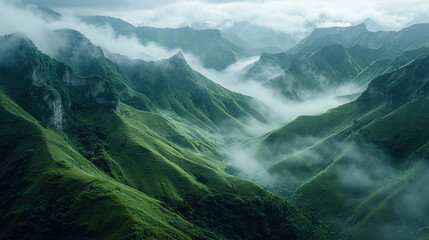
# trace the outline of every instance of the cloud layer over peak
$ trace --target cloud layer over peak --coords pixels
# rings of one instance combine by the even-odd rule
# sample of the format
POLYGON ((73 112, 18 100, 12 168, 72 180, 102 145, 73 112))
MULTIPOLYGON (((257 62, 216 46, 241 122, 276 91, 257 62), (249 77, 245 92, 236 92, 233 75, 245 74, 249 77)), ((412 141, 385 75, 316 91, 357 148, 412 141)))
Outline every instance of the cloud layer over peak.
POLYGON ((429 10, 429 2, 425 0, 412 0, 408 1, 390 0, 348 0, 344 1, 334 0, 321 1, 317 0, 295 1, 265 0, 224 0, 220 1, 208 0, 164 0, 156 1, 120 0, 116 1, 110 0, 84 0, 67 1, 45 0, 35 0, 28 2, 38 3, 52 8, 81 14, 96 15, 107 15, 119 17, 136 25, 147 25, 159 27, 178 27, 199 24, 210 27, 218 27, 229 26, 231 22, 246 21, 276 30, 301 36, 315 27, 348 26, 362 22, 367 18, 375 20, 379 24, 390 27, 397 28, 418 18, 425 19, 429 10))

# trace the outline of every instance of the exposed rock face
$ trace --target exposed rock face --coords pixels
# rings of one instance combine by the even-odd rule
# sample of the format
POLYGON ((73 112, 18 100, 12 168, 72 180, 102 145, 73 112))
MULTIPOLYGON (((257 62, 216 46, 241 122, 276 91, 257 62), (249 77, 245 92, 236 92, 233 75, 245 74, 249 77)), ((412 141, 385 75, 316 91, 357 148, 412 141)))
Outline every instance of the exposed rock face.
POLYGON ((38 85, 42 85, 46 83, 47 79, 47 78, 44 73, 44 72, 39 69, 41 67, 39 66, 35 68, 34 68, 31 76, 32 82, 38 85))
MULTIPOLYGON (((84 91, 82 92, 86 99, 90 99, 99 104, 110 106, 117 111, 119 111, 119 97, 115 94, 113 89, 106 80, 98 76, 82 77, 77 76, 70 67, 64 65, 64 72, 60 79, 66 86, 73 87, 80 87, 79 91, 84 91)), ((43 109, 45 119, 47 123, 47 127, 52 127, 58 129, 62 129, 64 126, 64 111, 63 100, 64 100, 66 108, 70 108, 73 104, 73 100, 67 98, 63 99, 59 93, 54 90, 54 92, 45 90, 41 90, 44 92, 39 97, 37 101, 43 101, 40 103, 43 109)), ((33 66, 30 76, 29 76, 33 84, 40 86, 49 85, 47 74, 40 65, 33 66)))
POLYGON ((110 106, 116 110, 119 110, 119 100, 118 96, 114 93, 112 88, 111 88, 106 80, 98 76, 85 77, 85 78, 77 76, 71 70, 67 66, 65 72, 61 80, 69 86, 80 87, 85 87, 85 92, 84 94, 86 98, 92 98, 96 103, 110 106))
POLYGON ((65 71, 62 77, 62 81, 68 85, 71 86, 80 86, 85 85, 84 79, 81 78, 77 76, 67 67, 66 66, 65 71))
POLYGON ((60 96, 49 93, 44 93, 43 98, 43 99, 46 103, 48 116, 47 121, 47 127, 52 127, 58 129, 62 129, 64 125, 64 112, 62 102, 62 100, 60 96))
MULTIPOLYGON (((59 129, 64 128, 64 111, 63 100, 60 94, 54 89, 47 90, 43 87, 49 86, 48 77, 44 71, 37 65, 32 71, 30 78, 32 83, 36 85, 38 89, 33 95, 40 104, 43 111, 43 115, 48 127, 59 129)), ((98 76, 85 77, 85 78, 77 76, 69 67, 65 66, 65 71, 61 78, 62 82, 67 86, 72 87, 80 87, 78 91, 84 91, 83 94, 86 99, 90 99, 99 104, 110 106, 117 111, 119 111, 119 99, 107 81, 98 76)), ((66 108, 70 108, 73 104, 73 100, 65 98, 64 100, 66 108)))
MULTIPOLYGON (((0 84, 10 91, 15 98, 23 101, 25 106, 36 115, 41 120, 45 121, 47 127, 60 129, 64 127, 65 119, 65 111, 84 98, 102 105, 106 105, 118 111, 119 109, 119 98, 113 86, 103 78, 99 76, 81 77, 75 74, 73 70, 65 64, 59 63, 40 52, 34 44, 24 36, 20 34, 14 34, 0 37, 0 73, 6 76, 16 76, 13 78, 8 78, 0 79, 0 84), (73 98, 77 92, 80 99, 73 98)), ((93 51, 103 53, 97 48, 93 51)))

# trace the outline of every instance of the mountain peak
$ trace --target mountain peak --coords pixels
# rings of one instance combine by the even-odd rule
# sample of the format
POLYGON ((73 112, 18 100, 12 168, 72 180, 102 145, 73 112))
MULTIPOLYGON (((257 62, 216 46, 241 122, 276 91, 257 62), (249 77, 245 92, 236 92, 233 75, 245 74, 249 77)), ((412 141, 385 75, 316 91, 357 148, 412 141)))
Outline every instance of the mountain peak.
POLYGON ((315 28, 311 33, 311 34, 304 39, 297 45, 287 52, 293 53, 297 53, 301 51, 309 52, 313 52, 326 46, 334 44, 347 45, 352 44, 350 45, 355 45, 361 37, 368 32, 365 22, 357 25, 346 27, 315 28))
POLYGON ((88 42, 89 41, 81 32, 77 31, 78 30, 63 28, 65 29, 61 29, 55 30, 56 33, 68 38, 67 40, 71 41, 72 40, 84 41, 88 42))
POLYGON ((0 37, 0 64, 14 64, 18 62, 23 61, 28 58, 30 53, 34 53, 37 48, 33 42, 24 34, 20 32, 17 32, 12 34, 3 36, 0 37))
POLYGON ((350 28, 355 28, 365 30, 367 30, 367 25, 364 21, 363 23, 361 23, 357 25, 353 26, 348 27, 350 28))
POLYGON ((3 40, 8 41, 18 41, 22 43, 30 46, 35 47, 35 45, 24 33, 20 32, 16 32, 11 34, 3 36, 3 40))
POLYGON ((181 51, 178 52, 174 55, 168 59, 168 63, 169 62, 177 66, 185 66, 189 64, 187 62, 181 51))
POLYGON ((186 61, 181 51, 179 51, 172 57, 176 57, 182 59, 186 61))
POLYGON ((418 24, 414 24, 401 30, 401 32, 408 31, 424 31, 426 32, 429 27, 429 23, 416 23, 418 24))
POLYGON ((129 35, 130 31, 134 31, 136 28, 135 26, 119 18, 112 17, 108 16, 84 16, 80 17, 80 19, 85 22, 93 25, 102 27, 106 25, 107 24, 111 26, 115 31, 116 33, 124 35, 129 35))
POLYGON ((310 33, 310 37, 312 34, 324 34, 322 35, 331 34, 337 34, 353 32, 364 32, 368 31, 365 23, 360 23, 360 24, 352 26, 346 27, 339 27, 319 28, 315 28, 311 34, 310 33))
MULTIPOLYGON (((59 29, 54 31, 63 43, 63 47, 60 53, 63 54, 65 53, 69 55, 68 57, 75 56, 86 56, 86 55, 94 57, 105 57, 101 48, 93 44, 88 38, 78 31, 70 29, 59 29)), ((60 56, 55 56, 58 57, 60 56)))

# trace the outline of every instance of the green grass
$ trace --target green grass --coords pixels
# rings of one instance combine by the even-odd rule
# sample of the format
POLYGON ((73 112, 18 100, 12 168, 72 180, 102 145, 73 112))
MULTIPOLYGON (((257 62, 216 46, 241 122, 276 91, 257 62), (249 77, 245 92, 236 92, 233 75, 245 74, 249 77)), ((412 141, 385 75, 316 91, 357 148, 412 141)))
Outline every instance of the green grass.
MULTIPOLYGON (((135 111, 126 118, 107 108, 102 108, 90 117, 82 115, 80 119, 90 122, 100 120, 109 132, 107 155, 116 163, 123 174, 124 183, 112 178, 109 173, 101 170, 77 152, 73 146, 66 142, 59 131, 41 127, 38 122, 22 110, 2 93, 1 125, 7 128, 9 133, 13 132, 12 140, 27 136, 28 142, 17 141, 14 152, 23 152, 19 149, 35 149, 28 164, 35 167, 24 166, 25 173, 29 175, 25 182, 20 184, 19 197, 4 216, 1 221, 12 220, 2 227, 3 236, 16 236, 37 239, 50 238, 51 230, 43 230, 32 232, 15 232, 20 228, 19 219, 23 219, 25 226, 33 226, 33 219, 39 217, 43 218, 56 213, 51 210, 26 210, 34 208, 33 199, 40 197, 47 200, 47 204, 52 204, 66 193, 71 199, 62 210, 65 217, 61 221, 73 219, 63 224, 76 224, 76 228, 71 228, 63 236, 93 236, 104 239, 115 239, 134 232, 148 239, 205 239, 224 234, 220 228, 216 234, 196 226, 174 213, 172 209, 184 208, 184 214, 191 218, 192 210, 199 200, 214 190, 222 192, 232 201, 237 201, 238 206, 248 201, 252 202, 264 196, 269 198, 261 205, 256 206, 259 211, 265 211, 263 206, 272 202, 277 202, 281 208, 291 212, 300 223, 299 228, 286 234, 305 234, 302 236, 312 236, 310 222, 293 207, 276 198, 256 185, 243 179, 225 174, 221 168, 225 165, 218 160, 214 160, 194 151, 179 148, 136 120, 143 117, 161 118, 150 113, 144 113, 128 107, 128 111, 135 111), (125 136, 127 140, 125 146, 121 145, 125 136), (78 233, 73 231, 81 228, 85 228, 78 233), (138 116, 134 120, 131 115, 138 116)), ((156 130, 160 130, 160 134, 166 134, 163 128, 166 122, 150 126, 156 130)), ((16 180, 16 174, 6 180, 13 184, 16 180)), ((234 232, 246 227, 239 224, 233 228, 234 232)), ((7 162, 17 161, 14 155, 7 157, 7 162)), ((248 229, 249 238, 254 230, 248 229)), ((197 215, 193 218, 205 217, 197 215)))
MULTIPOLYGON (((9 130, 1 131, 3 141, 12 140, 18 141, 13 153, 7 158, 8 162, 1 162, 4 167, 11 164, 24 149, 33 149, 33 153, 24 172, 25 186, 21 186, 20 197, 18 203, 13 204, 8 213, 3 216, 2 221, 22 212, 26 202, 31 202, 33 198, 44 196, 49 199, 53 199, 63 196, 64 192, 73 197, 69 213, 81 222, 88 222, 88 235, 95 234, 98 238, 115 239, 134 229, 138 232, 148 231, 143 235, 155 239, 168 237, 187 238, 185 234, 168 224, 169 218, 175 218, 179 221, 185 221, 164 207, 162 203, 136 190, 114 181, 99 170, 77 152, 52 130, 47 130, 40 126, 35 120, 1 93, 2 108, 1 112, 2 120, 1 125, 9 130), (28 139, 20 142, 19 139, 28 139)), ((4 226, 3 234, 16 233, 11 225, 17 222, 13 221, 4 226)), ((45 235, 35 232, 24 236, 44 239, 45 235)), ((10 182, 19 181, 18 179, 13 180, 9 179, 10 182)))
MULTIPOLYGON (((264 122, 264 117, 248 105, 249 98, 224 89, 182 65, 172 72, 164 71, 170 82, 160 90, 167 92, 163 101, 203 118, 212 129, 188 120, 178 111, 173 115, 151 107, 160 107, 154 97, 132 89, 136 86, 125 78, 121 79, 109 75, 115 65, 105 68, 109 63, 92 62, 109 73, 104 76, 77 77, 67 65, 51 59, 30 45, 30 51, 23 51, 36 56, 20 59, 30 64, 0 65, 0 154, 0 201, 1 205, 0 238, 25 239, 81 238, 110 239, 132 238, 157 239, 245 239, 265 238, 326 239, 329 235, 324 226, 310 221, 307 216, 290 204, 250 181, 225 173, 226 166, 218 136, 218 126, 224 119, 233 121, 232 126, 246 126, 237 119, 241 116, 254 116, 264 122), (64 128, 46 128, 46 119, 31 115, 30 110, 36 112, 43 108, 45 103, 32 97, 32 88, 50 92, 56 91, 63 105, 64 128), (37 74, 47 73, 50 77, 47 81, 36 84, 24 74, 22 79, 29 84, 14 85, 13 79, 20 78, 21 65, 27 71, 40 70, 37 74), (122 103, 117 107, 103 101, 112 97, 135 97, 130 105, 122 103), (167 85, 179 86, 178 81, 187 82, 189 89, 197 92, 187 96, 182 90, 167 85), (210 219, 211 211, 222 219, 233 219, 233 224, 215 224, 217 220, 210 219), (66 75, 88 84, 76 86, 67 82, 66 75), (198 106, 198 93, 207 98, 207 106, 198 106), (92 81, 98 81, 106 87, 103 93, 93 86, 92 81), (178 73, 184 73, 184 78, 169 78, 178 73), (157 104, 146 105, 148 98, 157 104), (21 95, 16 95, 13 89, 19 89, 21 95), (90 97, 95 90, 101 94, 90 97)), ((172 64, 184 64, 172 58, 172 64)))
MULTIPOLYGON (((429 103, 426 96, 426 87, 428 78, 427 57, 415 61, 393 72, 376 78, 370 83, 369 87, 356 101, 339 107, 317 116, 302 116, 282 127, 262 137, 255 154, 263 160, 276 155, 278 159, 269 168, 269 172, 281 179, 270 189, 292 200, 311 217, 330 224, 334 230, 346 238, 357 239, 365 238, 376 239, 387 239, 398 236, 392 235, 395 231, 400 238, 411 239, 427 236, 424 230, 427 218, 418 216, 413 212, 407 212, 406 207, 402 205, 405 198, 409 197, 423 177, 421 173, 427 170, 428 145, 429 135, 427 124, 429 120, 429 103), (365 175, 351 183, 344 180, 344 176, 352 178, 355 172, 370 176, 370 184, 365 185, 365 175), (296 145, 299 138, 310 139, 296 145), (399 205, 404 209, 398 212, 399 205)), ((422 205, 421 210, 427 208, 422 205)))

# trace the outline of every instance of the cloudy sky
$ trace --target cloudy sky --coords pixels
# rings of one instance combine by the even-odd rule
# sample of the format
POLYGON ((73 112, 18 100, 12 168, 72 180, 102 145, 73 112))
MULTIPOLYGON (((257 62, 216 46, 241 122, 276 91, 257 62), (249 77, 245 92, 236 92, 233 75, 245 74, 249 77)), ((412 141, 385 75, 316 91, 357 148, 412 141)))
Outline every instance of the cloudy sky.
POLYGON ((289 33, 300 33, 307 32, 314 27, 346 26, 359 23, 367 18, 371 18, 380 24, 389 27, 398 28, 417 19, 426 21, 429 10, 429 0, 423 0, 302 0, 218 0, 109 0, 27 0, 27 2, 33 2, 46 5, 63 13, 109 15, 119 17, 136 25, 149 25, 159 27, 176 27, 199 24, 204 24, 205 26, 218 27, 227 26, 235 21, 248 21, 258 25, 289 33))

